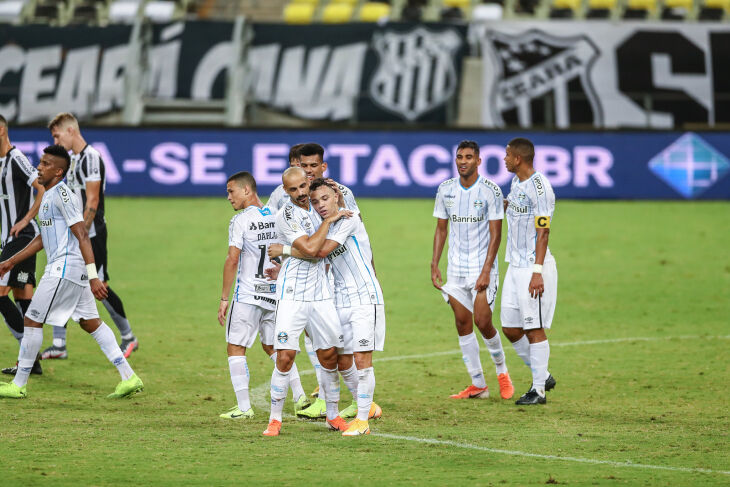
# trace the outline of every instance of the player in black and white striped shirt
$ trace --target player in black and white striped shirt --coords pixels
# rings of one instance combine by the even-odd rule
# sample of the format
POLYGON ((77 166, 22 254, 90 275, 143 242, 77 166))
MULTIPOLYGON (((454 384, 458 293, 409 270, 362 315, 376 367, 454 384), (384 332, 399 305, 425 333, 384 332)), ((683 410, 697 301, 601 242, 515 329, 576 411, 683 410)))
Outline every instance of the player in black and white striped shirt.
MULTIPOLYGON (((0 255, 0 261, 6 260, 29 244, 38 233, 38 229, 34 219, 37 214, 44 189, 37 181, 37 172, 23 153, 11 144, 8 133, 8 124, 5 118, 0 115, 0 205, 1 221, 0 244, 2 248, 0 255), (36 189, 38 196, 34 198, 32 188, 36 189)), ((0 279, 0 312, 15 338, 20 342, 24 332, 23 316, 29 305, 33 294, 33 289, 36 283, 35 276, 36 258, 32 256, 19 264, 9 273, 0 279), (12 289, 15 304, 11 301, 9 294, 12 289)), ((42 374, 41 363, 36 360, 31 373, 42 374)), ((8 367, 1 372, 14 375, 17 367, 8 367)))
MULTIPOLYGON (((55 143, 63 146, 73 154, 67 177, 68 186, 80 199, 83 209, 84 222, 90 237, 99 276, 107 287, 108 295, 102 302, 119 330, 121 337, 120 347, 126 359, 139 345, 127 318, 121 298, 108 286, 109 275, 107 257, 107 228, 104 216, 105 166, 99 152, 86 142, 82 136, 76 119, 71 113, 61 113, 52 119, 48 126, 55 143)), ((66 328, 54 327, 54 344, 42 353, 42 358, 68 358, 65 344, 66 328)))

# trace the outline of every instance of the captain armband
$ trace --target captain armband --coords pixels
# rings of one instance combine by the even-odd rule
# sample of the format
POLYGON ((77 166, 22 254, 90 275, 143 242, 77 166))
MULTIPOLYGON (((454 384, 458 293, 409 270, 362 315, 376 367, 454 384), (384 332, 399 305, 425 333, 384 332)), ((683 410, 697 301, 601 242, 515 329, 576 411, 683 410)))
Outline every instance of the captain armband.
POLYGON ((540 228, 550 228, 550 224, 551 218, 548 216, 536 216, 535 219, 535 228, 539 229, 540 228))

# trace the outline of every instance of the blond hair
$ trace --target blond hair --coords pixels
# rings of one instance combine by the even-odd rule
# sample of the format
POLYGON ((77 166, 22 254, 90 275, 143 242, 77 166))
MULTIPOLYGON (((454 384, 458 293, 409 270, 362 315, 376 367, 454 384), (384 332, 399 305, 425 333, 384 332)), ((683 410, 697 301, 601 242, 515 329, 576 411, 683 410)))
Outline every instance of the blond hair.
POLYGON ((55 128, 60 128, 65 127, 71 125, 78 131, 79 128, 77 119, 74 115, 68 112, 62 112, 57 115, 49 122, 48 127, 49 130, 53 130, 55 128))

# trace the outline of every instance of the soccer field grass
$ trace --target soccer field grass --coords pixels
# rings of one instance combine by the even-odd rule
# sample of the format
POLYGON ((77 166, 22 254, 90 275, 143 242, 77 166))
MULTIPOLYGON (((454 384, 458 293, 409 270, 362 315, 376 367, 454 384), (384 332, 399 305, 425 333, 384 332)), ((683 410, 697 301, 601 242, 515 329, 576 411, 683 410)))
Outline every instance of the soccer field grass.
MULTIPOLYGON (((491 358, 483 352, 482 361, 493 397, 487 400, 451 401, 447 397, 470 382, 462 362, 450 310, 431 284, 429 270, 434 224, 431 200, 359 200, 374 249, 375 263, 386 296, 387 328, 386 351, 376 356, 376 401, 383 407, 383 419, 371 422, 372 435, 346 439, 316 423, 286 418, 280 438, 262 438, 268 417, 268 382, 272 366, 257 343, 248 353, 255 420, 235 423, 217 417, 235 403, 225 356, 224 332, 216 319, 222 266, 227 247, 227 224, 233 213, 226 199, 108 199, 111 285, 122 298, 141 347, 129 359, 147 388, 130 401, 105 400, 120 378, 91 338, 75 325, 69 332, 69 360, 44 361, 44 376, 30 376, 27 399, 0 401, 0 485, 351 485, 356 483, 387 485, 533 485, 555 483, 574 485, 717 485, 730 483, 728 396, 729 367, 730 257, 727 246, 730 211, 729 203, 609 202, 559 201, 549 240, 559 271, 558 301, 551 339, 550 371, 559 382, 543 407, 521 407, 500 399, 491 358)), ((508 364, 518 395, 530 387, 530 373, 503 337, 508 364)), ((0 357, 3 367, 16 360, 17 344, 5 329, 0 334, 0 357)), ((307 392, 316 385, 308 360, 301 354, 297 360, 307 392)), ((51 328, 46 326, 44 346, 51 342, 51 328)), ((344 386, 341 405, 350 403, 344 386)), ((507 270, 500 253, 501 275, 507 270)), ((114 329, 102 305, 101 314, 114 329)))

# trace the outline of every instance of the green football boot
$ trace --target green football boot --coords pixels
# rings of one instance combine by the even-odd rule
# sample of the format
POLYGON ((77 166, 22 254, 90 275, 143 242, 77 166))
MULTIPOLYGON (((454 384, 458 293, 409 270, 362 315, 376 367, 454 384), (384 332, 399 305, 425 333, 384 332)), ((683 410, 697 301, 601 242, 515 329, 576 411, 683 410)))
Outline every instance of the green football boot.
POLYGON ((297 417, 312 419, 326 418, 326 403, 324 399, 318 398, 307 408, 296 412, 297 417))
POLYGON ((294 407, 295 413, 297 413, 311 406, 312 402, 306 395, 307 394, 302 394, 296 402, 295 400, 294 407))
POLYGON ((127 398, 139 392, 143 391, 144 387, 143 383, 135 373, 129 379, 121 381, 116 387, 114 393, 108 395, 107 398, 112 399, 127 398))
POLYGON ((26 390, 26 386, 19 387, 13 382, 8 383, 0 382, 0 397, 5 398, 10 398, 19 399, 27 397, 26 390))
POLYGON ((225 419, 254 419, 254 412, 252 408, 250 408, 243 413, 237 405, 223 413, 218 416, 225 419))
POLYGON ((344 419, 349 419, 353 418, 357 416, 358 408, 356 401, 353 401, 348 407, 338 413, 344 419))

